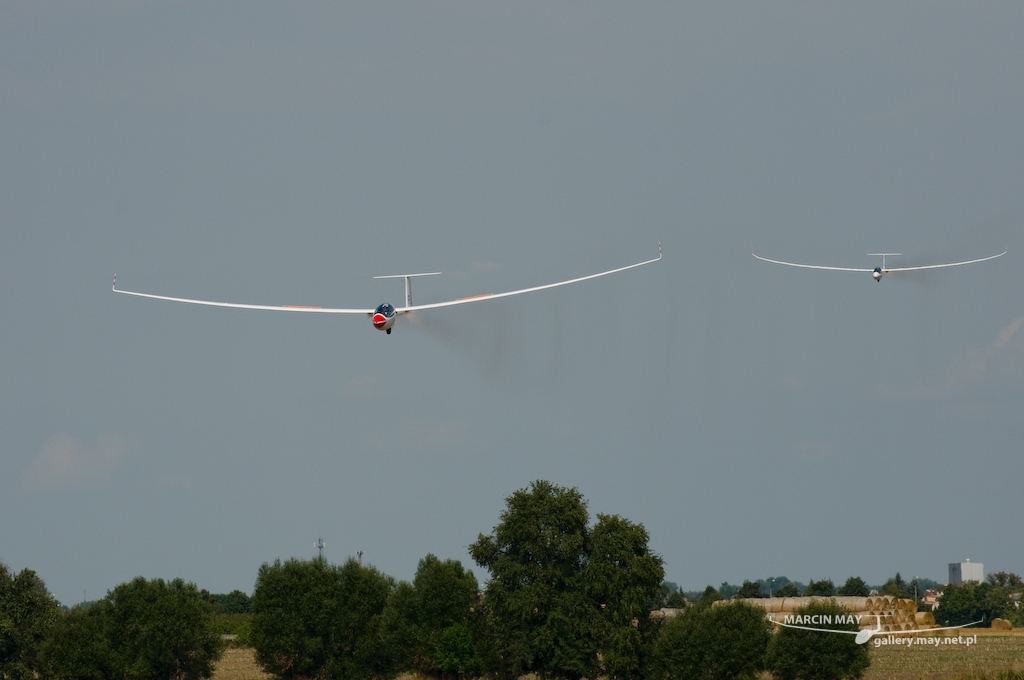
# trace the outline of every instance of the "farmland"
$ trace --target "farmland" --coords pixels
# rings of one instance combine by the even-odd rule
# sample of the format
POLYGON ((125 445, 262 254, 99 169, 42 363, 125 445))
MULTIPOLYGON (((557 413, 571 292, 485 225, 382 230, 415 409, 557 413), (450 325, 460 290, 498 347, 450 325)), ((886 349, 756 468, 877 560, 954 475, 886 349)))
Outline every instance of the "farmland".
POLYGON ((875 648, 871 642, 871 666, 864 676, 865 680, 947 680, 991 674, 1007 670, 1024 671, 1024 631, 994 634, 983 629, 978 631, 978 643, 971 646, 952 645, 938 647, 926 646, 896 646, 875 648))
MULTIPOLYGON (((870 647, 872 665, 864 676, 864 680, 958 680, 968 678, 994 677, 997 672, 1012 670, 1024 673, 1024 630, 1010 633, 993 634, 979 629, 977 645, 967 646, 951 645, 938 648, 925 646, 900 647, 870 647)), ((228 648, 217 666, 212 680, 270 680, 271 676, 262 672, 256 664, 252 648, 228 648)))

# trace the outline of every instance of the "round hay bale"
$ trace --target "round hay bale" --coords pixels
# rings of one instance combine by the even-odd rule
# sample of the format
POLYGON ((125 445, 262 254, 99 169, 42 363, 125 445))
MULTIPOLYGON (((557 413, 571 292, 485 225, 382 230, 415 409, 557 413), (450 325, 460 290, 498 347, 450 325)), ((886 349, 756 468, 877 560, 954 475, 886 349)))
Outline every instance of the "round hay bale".
POLYGON ((927 625, 935 625, 935 620, 933 612, 916 612, 914 616, 914 621, 918 626, 927 625))
POLYGON ((998 630, 1007 631, 1012 630, 1012 624, 1010 621, 1000 618, 994 618, 991 623, 991 628, 994 630, 998 630))

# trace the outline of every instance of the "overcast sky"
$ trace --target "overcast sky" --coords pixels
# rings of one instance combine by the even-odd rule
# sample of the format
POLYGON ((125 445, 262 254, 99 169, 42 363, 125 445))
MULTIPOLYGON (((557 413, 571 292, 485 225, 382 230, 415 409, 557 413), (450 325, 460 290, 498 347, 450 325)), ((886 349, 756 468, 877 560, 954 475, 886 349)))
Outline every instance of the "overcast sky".
POLYGON ((1024 40, 1024 4, 910 3, 606 3, 3 3, 0 44, 0 559, 14 569, 34 568, 64 604, 95 598, 134 576, 185 578, 212 592, 251 591, 261 562, 312 555, 319 535, 332 562, 355 555, 402 580, 428 552, 473 566, 466 547, 497 524, 505 496, 539 478, 580 489, 595 514, 616 513, 645 526, 671 580, 688 589, 783 574, 795 580, 920 576, 945 581, 947 563, 970 557, 991 571, 1024 571, 1020 534, 1024 397, 1024 40), (401 318, 388 337, 363 318, 215 309, 113 295, 109 285, 167 295, 253 303, 366 307, 403 301, 401 281, 373 281, 374 275, 443 270, 416 283, 415 301, 429 302, 554 282, 652 258, 662 242, 665 258, 656 264, 558 290, 401 318), (902 278, 793 269, 756 261, 750 252, 800 262, 874 268, 878 251, 903 253, 888 263, 912 265, 981 257, 1010 249, 996 261, 902 278))

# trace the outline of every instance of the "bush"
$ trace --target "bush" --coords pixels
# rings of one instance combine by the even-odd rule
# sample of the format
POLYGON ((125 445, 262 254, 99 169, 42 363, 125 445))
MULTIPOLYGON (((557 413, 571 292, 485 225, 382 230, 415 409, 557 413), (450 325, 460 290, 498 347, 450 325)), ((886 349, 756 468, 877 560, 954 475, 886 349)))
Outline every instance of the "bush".
POLYGON ((654 644, 651 661, 650 675, 661 680, 705 680, 754 678, 764 668, 766 651, 770 640, 770 629, 763 610, 739 601, 723 605, 691 607, 664 624, 654 644))
MULTIPOLYGON (((868 649, 866 645, 856 643, 854 635, 780 627, 769 647, 767 665, 780 680, 837 680, 861 677, 868 667, 870 662, 868 649)), ((795 611, 795 615, 830 615, 834 618, 839 615, 849 615, 848 611, 833 600, 812 603, 795 611)), ((857 623, 823 625, 822 627, 837 630, 859 631, 857 623)))
POLYGON ((198 680, 212 676, 214 664, 222 654, 223 644, 215 627, 211 608, 195 586, 178 579, 169 582, 159 579, 148 581, 141 577, 119 586, 86 611, 75 608, 62 617, 44 651, 50 675, 57 678, 120 678, 156 680, 198 680))
POLYGON ((394 587, 394 580, 371 567, 364 567, 351 559, 339 567, 317 558, 310 561, 292 559, 284 563, 264 564, 260 568, 251 602, 252 614, 250 638, 258 662, 266 671, 285 678, 300 677, 327 677, 345 679, 380 677, 389 673, 393 663, 389 655, 379 653, 379 622, 387 599, 394 587))

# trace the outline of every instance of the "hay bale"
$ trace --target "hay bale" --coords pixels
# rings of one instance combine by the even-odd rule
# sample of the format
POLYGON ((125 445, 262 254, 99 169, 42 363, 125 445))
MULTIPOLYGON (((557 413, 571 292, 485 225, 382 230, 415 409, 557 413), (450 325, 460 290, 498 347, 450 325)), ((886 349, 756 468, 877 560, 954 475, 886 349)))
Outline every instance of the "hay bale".
POLYGON ((1000 618, 994 618, 991 623, 991 628, 994 630, 998 630, 1007 631, 1012 630, 1012 624, 1010 621, 1000 618))
POLYGON ((933 612, 915 612, 914 621, 918 627, 927 625, 930 626, 935 625, 935 620, 933 612))
POLYGON ((833 598, 836 602, 836 603, 852 612, 861 611, 866 611, 871 609, 871 599, 863 597, 843 596, 838 596, 833 598))

